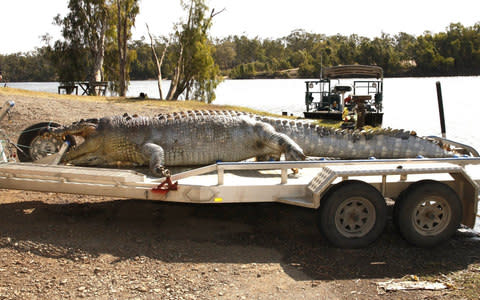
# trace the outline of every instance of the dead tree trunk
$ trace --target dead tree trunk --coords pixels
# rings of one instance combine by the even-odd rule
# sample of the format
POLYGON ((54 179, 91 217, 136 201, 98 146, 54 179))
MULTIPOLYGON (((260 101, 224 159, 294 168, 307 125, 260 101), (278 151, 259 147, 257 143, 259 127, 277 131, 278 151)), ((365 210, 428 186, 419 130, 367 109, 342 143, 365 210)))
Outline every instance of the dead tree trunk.
POLYGON ((148 24, 146 24, 148 34, 150 38, 151 43, 150 43, 153 56, 156 64, 157 70, 157 76, 159 95, 160 100, 163 100, 163 93, 161 84, 162 80, 162 73, 161 68, 163 64, 163 62, 168 46, 168 41, 167 44, 166 44, 161 57, 159 61, 154 45, 153 38, 150 32, 148 24))
POLYGON ((169 90, 167 94, 167 100, 177 100, 178 96, 176 99, 175 97, 177 90, 177 89, 181 75, 183 72, 183 62, 182 64, 183 56, 183 45, 181 45, 179 56, 173 77, 170 86, 169 90))

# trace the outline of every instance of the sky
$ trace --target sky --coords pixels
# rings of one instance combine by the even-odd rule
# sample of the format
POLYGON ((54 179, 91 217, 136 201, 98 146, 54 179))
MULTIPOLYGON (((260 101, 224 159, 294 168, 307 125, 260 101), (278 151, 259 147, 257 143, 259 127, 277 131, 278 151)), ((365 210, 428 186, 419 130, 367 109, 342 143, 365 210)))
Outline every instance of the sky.
MULTIPOLYGON (((376 0, 337 0, 333 1, 311 0, 286 1, 282 0, 206 0, 207 5, 217 11, 225 10, 214 18, 210 35, 221 38, 231 35, 245 35, 251 38, 279 38, 287 35, 296 29, 303 29, 309 32, 331 35, 339 34, 346 35, 355 34, 372 38, 385 33, 393 35, 402 32, 418 36, 426 31, 437 32, 445 31, 449 24, 459 22, 466 26, 471 26, 480 21, 480 0, 459 0, 455 1, 437 0, 406 0, 398 1, 376 0)), ((40 37, 48 33, 55 40, 60 38, 60 28, 52 24, 56 14, 67 15, 68 0, 0 0, 0 54, 6 54, 31 51, 43 45, 40 37)), ((173 24, 186 14, 180 7, 180 0, 140 0, 140 10, 133 33, 133 39, 139 39, 147 34, 145 23, 149 25, 151 31, 155 36, 167 35, 173 31, 173 24)))

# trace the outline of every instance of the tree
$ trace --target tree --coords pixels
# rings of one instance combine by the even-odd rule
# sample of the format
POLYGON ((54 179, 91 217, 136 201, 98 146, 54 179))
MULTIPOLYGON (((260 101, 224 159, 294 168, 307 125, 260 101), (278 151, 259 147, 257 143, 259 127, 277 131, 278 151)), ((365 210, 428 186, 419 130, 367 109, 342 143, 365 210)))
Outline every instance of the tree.
POLYGON ((71 83, 85 77, 85 74, 89 74, 88 65, 89 57, 86 49, 82 47, 78 47, 77 45, 69 43, 65 41, 56 41, 53 47, 47 47, 46 53, 48 57, 55 69, 58 77, 58 81, 65 83, 71 83))
POLYGON ((235 36, 234 38, 236 57, 236 65, 242 64, 246 64, 254 62, 260 58, 261 41, 257 37, 251 40, 244 36, 239 37, 235 36))
POLYGON ((128 71, 128 41, 131 37, 131 29, 134 25, 136 16, 139 12, 138 0, 115 0, 116 8, 116 14, 117 26, 116 30, 117 34, 118 58, 119 67, 118 90, 119 96, 125 96, 127 91, 128 71))
POLYGON ((3 74, 3 81, 7 82, 8 81, 12 82, 19 81, 55 81, 55 72, 51 63, 46 54, 46 48, 40 48, 35 51, 24 53, 18 53, 6 55, 0 55, 0 70, 3 74))
MULTIPOLYGON (((63 27, 62 32, 65 42, 57 41, 55 49, 62 57, 65 61, 69 60, 70 55, 80 52, 84 49, 88 49, 90 54, 87 58, 88 73, 87 78, 91 81, 103 81, 103 67, 105 48, 105 38, 107 30, 109 14, 109 9, 105 0, 70 0, 68 6, 70 11, 64 19, 57 15, 54 20, 56 24, 63 27)), ((61 81, 65 81, 65 78, 60 77, 61 81)), ((64 64, 59 67, 66 67, 64 64)), ((60 74, 64 70, 59 70, 60 74)))
POLYGON ((215 50, 213 54, 215 61, 219 66, 221 70, 230 69, 235 66, 235 61, 237 54, 236 55, 235 44, 229 39, 224 39, 220 41, 218 39, 215 43, 215 50))
POLYGON ((186 22, 178 24, 175 34, 176 44, 173 52, 176 57, 177 61, 170 87, 167 95, 167 99, 172 100, 177 100, 184 92, 186 99, 193 97, 206 102, 212 102, 215 98, 214 90, 219 83, 221 79, 219 75, 220 71, 213 58, 212 53, 214 48, 208 37, 208 31, 210 28, 213 17, 218 14, 214 9, 207 16, 208 7, 204 4, 204 0, 191 0, 190 3, 181 2, 184 10, 188 11, 188 17, 186 22))
POLYGON ((150 32, 150 30, 148 24, 146 24, 148 34, 150 38, 150 45, 152 53, 152 55, 154 59, 156 67, 157 79, 157 83, 159 92, 159 96, 160 100, 163 100, 163 93, 161 84, 162 78, 162 67, 166 52, 168 48, 168 41, 164 48, 160 59, 158 57, 155 47, 154 39, 150 32))
POLYGON ((348 65, 349 64, 355 64, 358 54, 357 48, 358 50, 359 39, 357 35, 351 35, 351 36, 347 38, 345 37, 341 39, 339 39, 337 52, 336 54, 338 61, 342 64, 348 65))
MULTIPOLYGON (((444 32, 434 34, 427 32, 417 37, 401 32, 393 37, 386 34, 373 39, 355 35, 346 36, 338 35, 328 36, 297 30, 285 37, 276 40, 231 36, 221 39, 216 39, 212 45, 208 37, 199 39, 197 33, 190 32, 190 37, 194 36, 196 42, 206 42, 201 47, 194 43, 195 47, 190 50, 186 49, 192 45, 188 43, 181 44, 179 37, 185 34, 183 25, 193 27, 194 22, 190 21, 176 27, 177 32, 171 34, 169 38, 162 37, 156 38, 153 47, 161 64, 160 70, 156 65, 151 44, 146 43, 145 39, 128 42, 127 51, 126 76, 136 80, 152 79, 161 74, 163 78, 175 79, 175 88, 180 87, 185 73, 183 68, 193 67, 193 63, 202 62, 198 66, 211 66, 212 61, 203 57, 210 54, 213 58, 214 73, 217 63, 224 75, 229 75, 233 78, 284 77, 284 69, 297 68, 300 77, 318 77, 322 65, 326 67, 341 64, 376 64, 384 68, 385 76, 409 75, 413 76, 478 75, 480 68, 480 22, 468 28, 458 23, 451 23, 444 32), (159 58, 165 53, 163 61, 159 58)), ((51 47, 51 38, 48 34, 43 37, 46 46, 31 52, 0 55, 0 63, 5 79, 12 81, 50 81, 57 80, 63 82, 89 79, 88 74, 93 74, 91 68, 94 64, 91 48, 80 40, 74 43, 70 40, 58 40, 51 47)), ((114 0, 105 0, 109 8, 105 38, 105 51, 103 71, 103 80, 115 83, 110 86, 116 89, 119 85, 120 72, 118 55, 116 6, 114 0)), ((213 73, 197 73, 190 82, 190 88, 185 89, 182 95, 193 96, 197 88, 214 89, 213 85, 197 84, 196 80, 213 73)), ((208 12, 204 12, 204 19, 210 19, 208 12)), ((186 5, 189 17, 191 7, 186 5)), ((66 19, 59 19, 61 23, 66 19)))
POLYGON ((454 59, 450 57, 445 57, 440 54, 437 47, 436 48, 434 37, 429 33, 425 33, 424 36, 418 37, 416 42, 414 46, 414 58, 417 64, 417 71, 422 75, 426 75, 428 76, 438 74, 448 74, 448 71, 452 68, 454 63, 454 59))
MULTIPOLYGON (((145 39, 140 40, 136 40, 129 43, 129 52, 135 52, 136 59, 132 60, 130 63, 130 69, 129 76, 131 80, 140 80, 151 79, 156 77, 156 69, 154 60, 152 58, 151 46, 147 44, 145 39)), ((155 45, 156 49, 158 48, 157 42, 155 45)))

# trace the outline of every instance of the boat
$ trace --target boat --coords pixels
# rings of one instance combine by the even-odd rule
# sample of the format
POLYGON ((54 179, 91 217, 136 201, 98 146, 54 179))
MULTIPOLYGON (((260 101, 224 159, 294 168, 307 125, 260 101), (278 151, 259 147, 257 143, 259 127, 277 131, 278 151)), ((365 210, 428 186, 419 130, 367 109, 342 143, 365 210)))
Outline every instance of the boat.
POLYGON ((340 121, 356 117, 361 118, 365 125, 376 126, 382 125, 383 117, 382 107, 383 95, 383 70, 380 66, 362 65, 344 65, 326 68, 319 80, 311 80, 305 81, 306 86, 305 99, 306 110, 304 113, 305 118, 316 119, 327 119, 340 121))

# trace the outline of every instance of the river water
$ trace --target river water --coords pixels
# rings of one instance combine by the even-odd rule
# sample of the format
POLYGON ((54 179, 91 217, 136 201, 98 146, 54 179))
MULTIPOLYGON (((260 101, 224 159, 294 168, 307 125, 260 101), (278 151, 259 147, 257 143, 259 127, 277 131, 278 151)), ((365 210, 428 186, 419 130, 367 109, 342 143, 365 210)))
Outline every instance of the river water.
MULTIPOLYGON (((476 122, 476 118, 480 118, 480 97, 477 91, 480 84, 480 76, 463 77, 407 78, 384 78, 384 119, 383 126, 399 129, 415 130, 419 135, 441 135, 436 92, 436 81, 441 82, 446 124, 447 138, 470 145, 480 150, 480 135, 477 131, 479 127, 476 122)), ((288 112, 290 114, 301 116, 305 108, 304 105, 305 79, 258 79, 256 80, 226 80, 217 87, 215 104, 221 104, 243 106, 274 113, 288 112)), ((127 96, 136 97, 142 92, 153 98, 158 98, 157 81, 131 81, 127 96)), ((55 82, 39 83, 29 82, 31 83, 8 83, 8 86, 18 88, 56 93, 59 84, 55 82)), ((162 84, 165 94, 168 89, 169 81, 164 81, 162 84)), ((477 218, 476 230, 480 232, 480 218, 477 218)))

